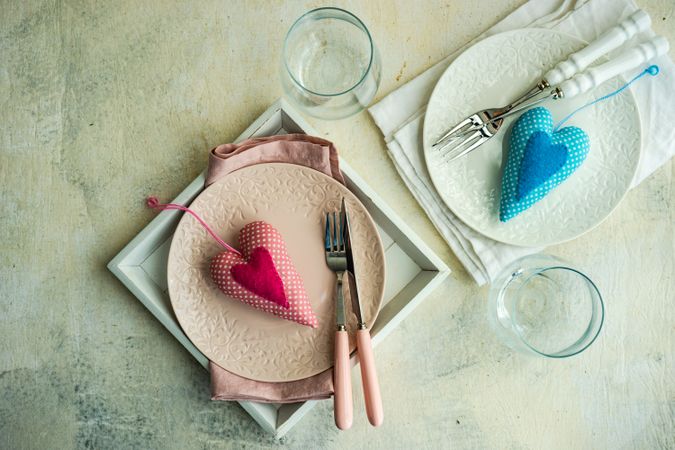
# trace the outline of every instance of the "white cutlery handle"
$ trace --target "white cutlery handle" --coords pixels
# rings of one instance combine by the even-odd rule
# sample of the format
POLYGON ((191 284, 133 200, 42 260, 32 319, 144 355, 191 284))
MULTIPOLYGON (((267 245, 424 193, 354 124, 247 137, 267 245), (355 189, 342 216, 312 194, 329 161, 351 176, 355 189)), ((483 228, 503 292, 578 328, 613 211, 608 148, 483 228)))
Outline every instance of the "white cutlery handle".
POLYGON ((651 24, 651 20, 648 14, 642 10, 638 10, 620 23, 604 33, 594 41, 579 51, 571 55, 568 59, 557 64, 553 69, 546 73, 544 78, 551 86, 555 86, 574 75, 584 70, 592 63, 604 55, 620 46, 636 34, 646 30, 651 24))
POLYGON ((596 67, 590 69, 584 73, 578 75, 571 79, 564 82, 560 85, 564 98, 571 98, 575 96, 586 92, 598 86, 608 80, 624 72, 635 68, 645 63, 654 58, 662 55, 668 52, 669 48, 669 43, 664 37, 658 36, 651 40, 630 49, 613 59, 596 67))

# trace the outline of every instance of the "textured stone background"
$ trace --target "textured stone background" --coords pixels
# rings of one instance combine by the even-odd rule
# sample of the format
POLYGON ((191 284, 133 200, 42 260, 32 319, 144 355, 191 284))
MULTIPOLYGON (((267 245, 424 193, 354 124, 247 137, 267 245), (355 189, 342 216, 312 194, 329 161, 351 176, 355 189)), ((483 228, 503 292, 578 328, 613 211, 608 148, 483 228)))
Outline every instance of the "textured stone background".
MULTIPOLYGON (((335 141, 347 160, 455 270, 451 277, 376 350, 386 414, 382 429, 370 429, 363 411, 358 373, 354 372, 356 408, 354 429, 343 434, 334 429, 330 401, 318 406, 279 443, 263 433, 238 405, 208 401, 208 375, 104 266, 155 215, 141 205, 147 193, 171 199, 206 166, 208 148, 233 139, 281 94, 276 68, 284 32, 302 12, 321 4, 315 1, 74 1, 0 1, 0 448, 248 448, 284 446, 299 448, 675 448, 675 363, 673 167, 672 161, 627 196, 620 208, 604 224, 581 238, 550 250, 587 268, 606 296, 607 322, 599 341, 583 355, 563 361, 546 361, 511 353, 493 338, 485 323, 486 289, 475 287, 400 181, 386 155, 381 136, 366 113, 339 123, 314 122, 326 137, 335 141)), ((368 23, 384 58, 381 95, 394 89, 513 10, 522 0, 447 1, 419 2, 400 0, 394 2, 336 1, 368 23)), ((654 18, 655 28, 675 42, 675 2, 671 0, 638 0, 654 18)))

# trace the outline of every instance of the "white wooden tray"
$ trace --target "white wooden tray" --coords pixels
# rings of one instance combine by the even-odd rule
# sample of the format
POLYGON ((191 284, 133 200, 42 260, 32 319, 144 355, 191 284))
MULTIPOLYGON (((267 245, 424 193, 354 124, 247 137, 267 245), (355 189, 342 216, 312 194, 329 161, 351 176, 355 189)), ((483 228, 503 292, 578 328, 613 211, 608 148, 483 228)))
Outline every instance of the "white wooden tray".
MULTIPOLYGON (((394 212, 363 180, 342 158, 340 166, 349 188, 364 204, 377 224, 385 249, 387 275, 383 306, 376 322, 372 327, 373 345, 379 344, 449 273, 449 269, 440 259, 394 212)), ((181 329, 172 311, 168 294, 166 270, 168 254, 172 236, 182 214, 180 211, 161 211, 107 266, 149 310, 204 367, 208 367, 208 360, 190 341, 181 329)), ((239 136, 238 141, 254 137, 282 134, 299 133, 318 135, 285 100, 281 99, 275 103, 239 136)), ((239 402, 242 407, 267 431, 280 438, 314 406, 315 400, 301 403, 279 405, 250 402, 239 402)), ((201 173, 172 203, 187 205, 203 190, 205 173, 201 173)), ((352 354, 352 365, 357 364, 352 354)))

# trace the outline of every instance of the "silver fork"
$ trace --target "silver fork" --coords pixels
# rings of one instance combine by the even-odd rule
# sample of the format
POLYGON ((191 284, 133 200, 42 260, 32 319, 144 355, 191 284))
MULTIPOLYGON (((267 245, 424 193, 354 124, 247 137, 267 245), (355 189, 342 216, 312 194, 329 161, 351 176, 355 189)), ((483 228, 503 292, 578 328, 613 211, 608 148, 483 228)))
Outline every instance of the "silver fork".
POLYGON ((336 323, 334 364, 334 416, 336 425, 343 430, 350 428, 352 424, 353 414, 353 408, 349 354, 349 341, 346 326, 345 310, 343 290, 343 279, 348 266, 347 259, 345 236, 345 218, 344 211, 326 213, 325 236, 325 257, 327 265, 336 275, 336 323))
POLYGON ((440 152, 450 147, 443 155, 443 160, 447 162, 462 157, 477 148, 495 135, 501 128, 505 118, 509 116, 547 100, 562 98, 562 91, 556 87, 549 95, 530 101, 546 89, 548 85, 544 79, 538 85, 510 104, 500 108, 491 108, 476 112, 465 119, 446 133, 433 144, 432 148, 439 147, 440 152))
POLYGON ((484 143, 497 133, 503 124, 503 118, 499 117, 509 106, 502 108, 496 108, 488 109, 474 113, 462 121, 442 136, 437 142, 432 145, 433 148, 438 148, 443 154, 443 161, 448 162, 460 157, 472 151, 484 143))

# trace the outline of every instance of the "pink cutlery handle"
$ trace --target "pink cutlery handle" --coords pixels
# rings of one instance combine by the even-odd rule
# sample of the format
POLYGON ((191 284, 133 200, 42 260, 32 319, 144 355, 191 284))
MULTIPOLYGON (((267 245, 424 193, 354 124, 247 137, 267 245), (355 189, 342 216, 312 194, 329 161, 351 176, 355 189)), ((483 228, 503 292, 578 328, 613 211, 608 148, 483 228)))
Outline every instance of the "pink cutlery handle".
POLYGON ((339 330, 335 333, 335 349, 334 380, 334 416, 337 427, 342 430, 348 429, 352 426, 353 416, 353 408, 349 353, 349 347, 348 332, 339 330))
POLYGON ((380 391, 373 354, 370 333, 368 329, 359 329, 357 332, 357 344, 365 402, 366 410, 369 421, 372 425, 376 427, 381 425, 383 421, 383 410, 380 391))

